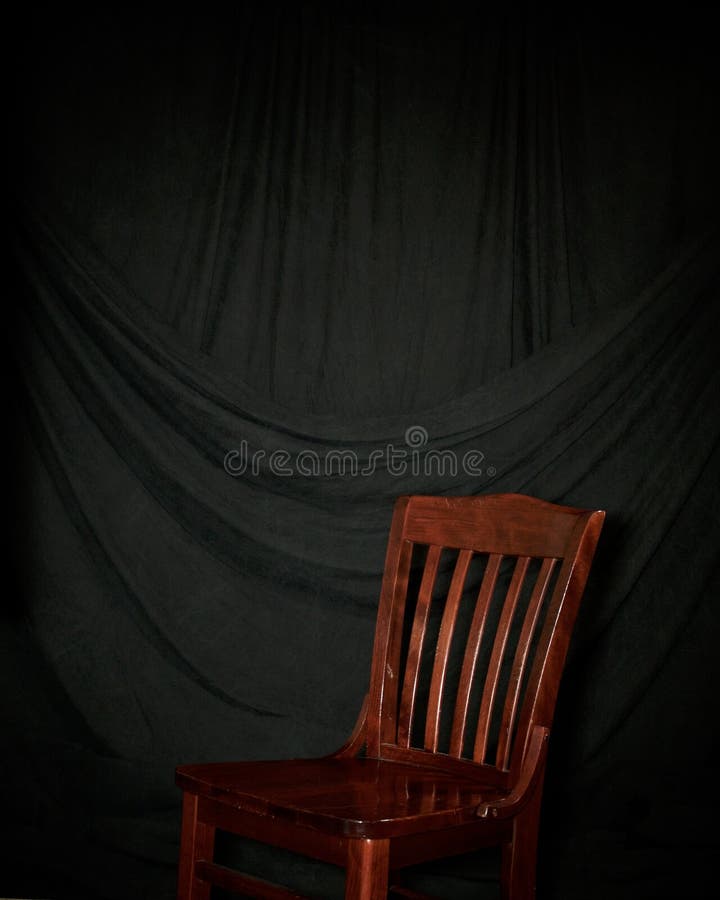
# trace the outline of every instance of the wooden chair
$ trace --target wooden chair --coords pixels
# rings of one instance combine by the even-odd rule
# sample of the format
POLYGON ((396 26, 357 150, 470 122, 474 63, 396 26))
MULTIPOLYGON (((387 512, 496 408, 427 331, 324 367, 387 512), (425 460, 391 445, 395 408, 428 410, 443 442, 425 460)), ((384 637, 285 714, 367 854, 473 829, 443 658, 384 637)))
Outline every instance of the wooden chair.
POLYGON ((465 497, 401 496, 395 505, 380 599, 368 696, 352 736, 342 748, 326 758, 185 765, 177 768, 176 783, 184 792, 178 899, 208 900, 212 883, 246 897, 299 898, 299 893, 213 863, 214 838, 217 828, 346 867, 346 900, 376 900, 391 895, 421 897, 394 880, 406 866, 491 845, 501 846, 501 895, 518 900, 534 897, 539 814, 549 732, 570 637, 605 513, 568 508, 517 494, 465 497))

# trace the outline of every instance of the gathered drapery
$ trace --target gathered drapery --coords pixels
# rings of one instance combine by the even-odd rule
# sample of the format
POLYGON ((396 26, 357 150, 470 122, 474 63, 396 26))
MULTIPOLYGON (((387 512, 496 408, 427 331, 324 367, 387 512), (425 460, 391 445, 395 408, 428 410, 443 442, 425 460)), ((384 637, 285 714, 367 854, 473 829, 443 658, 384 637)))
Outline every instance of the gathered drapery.
POLYGON ((179 817, 172 769, 182 761, 327 753, 345 739, 366 688, 376 605, 393 498, 400 494, 516 491, 609 513, 574 642, 560 699, 546 803, 547 845, 574 848, 542 857, 545 896, 597 896, 604 877, 659 896, 678 887, 689 859, 703 872, 702 809, 685 795, 679 773, 692 764, 706 777, 715 763, 704 717, 716 669, 718 505, 718 284, 717 183, 712 68, 696 31, 648 36, 640 45, 582 22, 449 19, 440 27, 394 15, 333 14, 305 4, 295 12, 246 9, 223 21, 185 19, 110 27, 98 13, 73 29, 47 25, 14 61, 22 96, 15 246, 19 270, 12 323, 18 526, 14 589, 5 628, 8 671, 8 801, 16 815, 10 888, 33 883, 57 896, 172 897, 179 817), (668 808, 694 817, 684 841, 668 842, 658 822, 668 808), (65 852, 91 860, 81 873, 65 862, 65 852))

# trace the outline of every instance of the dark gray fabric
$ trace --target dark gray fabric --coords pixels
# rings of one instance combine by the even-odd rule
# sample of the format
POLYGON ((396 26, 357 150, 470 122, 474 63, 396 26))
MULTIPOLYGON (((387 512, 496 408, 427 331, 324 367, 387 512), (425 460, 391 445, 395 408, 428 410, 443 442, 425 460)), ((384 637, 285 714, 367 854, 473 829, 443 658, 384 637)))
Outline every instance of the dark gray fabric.
MULTIPOLYGON (((82 22, 48 21, 20 44, 14 67, 19 88, 16 247, 19 270, 10 338, 18 376, 9 384, 16 452, 11 488, 18 519, 13 588, 2 633, 7 670, 4 789, 13 864, 0 875, 0 891, 111 898, 172 897, 180 810, 172 772, 179 761, 325 753, 345 739, 366 687, 379 582, 393 499, 400 493, 518 491, 609 513, 568 666, 551 754, 540 869, 542 897, 675 896, 710 868, 703 795, 685 786, 713 778, 716 744, 707 722, 716 681, 718 502, 718 289, 716 73, 703 32, 687 25, 636 40, 586 21, 448 18, 443 25, 387 13, 339 15, 306 4, 293 12, 252 9, 212 22, 209 16, 129 25, 97 14, 82 22)), ((477 870, 458 867, 463 883, 477 889, 477 870)))

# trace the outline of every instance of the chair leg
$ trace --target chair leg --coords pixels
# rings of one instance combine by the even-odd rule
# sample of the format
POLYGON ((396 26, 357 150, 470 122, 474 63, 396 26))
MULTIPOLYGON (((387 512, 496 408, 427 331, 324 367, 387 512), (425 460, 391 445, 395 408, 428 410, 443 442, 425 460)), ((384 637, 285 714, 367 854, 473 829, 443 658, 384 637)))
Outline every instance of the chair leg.
POLYGON ((536 895, 536 872, 540 809, 543 789, 539 787, 532 798, 519 815, 514 819, 512 840, 502 846, 501 873, 501 900, 533 900, 536 895))
POLYGON ((196 876, 196 862, 201 859, 212 861, 216 828, 198 821, 198 797, 192 794, 183 793, 182 823, 177 896, 178 900, 210 900, 211 883, 200 881, 196 876))
POLYGON ((349 842, 346 878, 345 900, 386 900, 388 891, 389 865, 389 840, 371 840, 357 839, 349 842))

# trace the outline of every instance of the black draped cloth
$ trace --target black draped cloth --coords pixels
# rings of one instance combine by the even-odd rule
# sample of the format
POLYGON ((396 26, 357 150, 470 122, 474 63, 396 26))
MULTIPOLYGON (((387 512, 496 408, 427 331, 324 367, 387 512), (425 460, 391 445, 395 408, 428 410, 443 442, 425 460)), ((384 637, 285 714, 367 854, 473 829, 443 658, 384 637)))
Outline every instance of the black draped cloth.
MULTIPOLYGON (((7 299, 9 578, 2 612, 2 895, 117 900, 173 897, 180 816, 173 768, 181 762, 328 753, 347 737, 366 688, 378 591, 393 499, 403 493, 471 494, 511 490, 609 513, 570 653, 551 746, 539 862, 540 898, 700 897, 716 851, 709 798, 718 774, 714 708, 718 669, 718 396, 718 77, 712 33, 687 7, 676 20, 632 29, 606 13, 472 16, 457 10, 434 20, 396 7, 356 10, 251 3, 219 16, 174 10, 172 17, 49 14, 25 22, 13 37, 9 232, 16 264, 7 299)), ((495 897, 494 858, 452 861, 420 874, 450 897, 495 897)), ((274 874, 333 897, 332 873, 272 854, 274 874)), ((227 846, 220 851, 256 858, 254 848, 227 846)))

